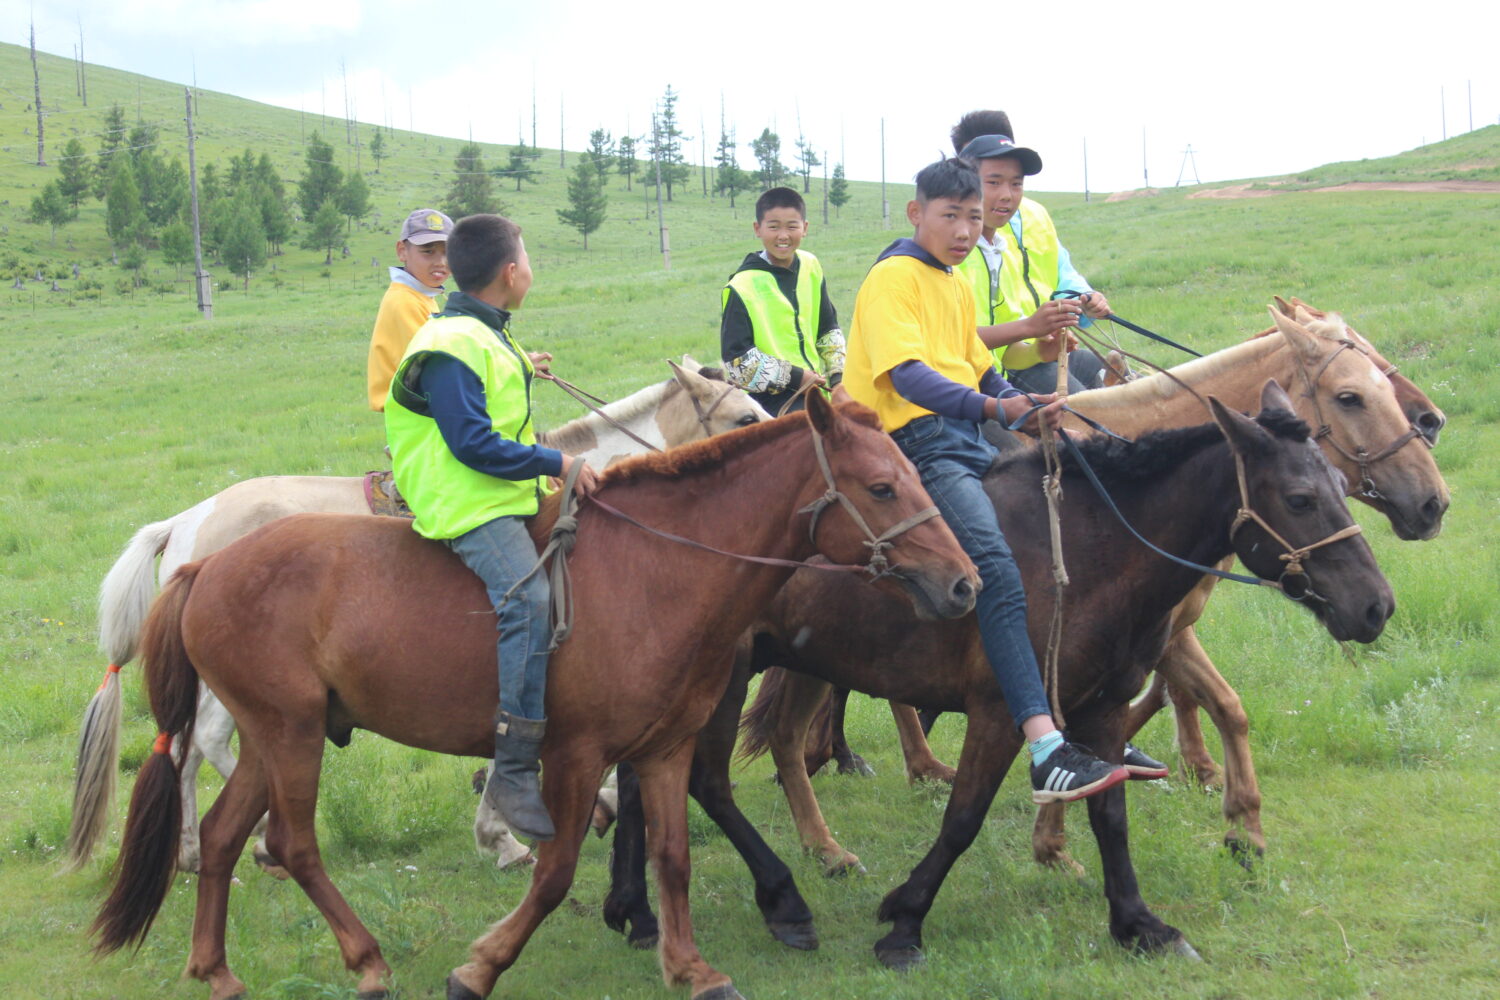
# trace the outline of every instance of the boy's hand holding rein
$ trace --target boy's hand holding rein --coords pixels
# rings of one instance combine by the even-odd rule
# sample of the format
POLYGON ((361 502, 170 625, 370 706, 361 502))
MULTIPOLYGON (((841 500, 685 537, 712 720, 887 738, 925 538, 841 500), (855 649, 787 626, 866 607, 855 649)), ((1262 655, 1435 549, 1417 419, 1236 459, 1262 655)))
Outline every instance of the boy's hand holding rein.
POLYGON ((1048 427, 1053 430, 1059 430, 1063 414, 1063 401, 1054 393, 1048 394, 1017 395, 1001 399, 992 397, 985 403, 985 414, 987 418, 997 420, 1008 426, 1038 403, 1048 404, 1043 408, 1033 412, 1019 430, 1035 438, 1039 433, 1038 417, 1046 421, 1048 427))
POLYGON ((597 488, 598 480, 596 472, 580 457, 567 454, 562 454, 562 461, 561 478, 565 481, 575 463, 581 463, 582 467, 574 486, 574 493, 580 499, 585 498, 597 488))

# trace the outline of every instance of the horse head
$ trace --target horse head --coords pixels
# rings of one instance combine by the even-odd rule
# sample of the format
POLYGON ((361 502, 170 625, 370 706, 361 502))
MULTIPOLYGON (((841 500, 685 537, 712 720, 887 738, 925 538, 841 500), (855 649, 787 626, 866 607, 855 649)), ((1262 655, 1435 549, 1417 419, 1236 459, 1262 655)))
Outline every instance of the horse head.
POLYGON ((1335 639, 1369 642, 1378 637, 1394 608, 1394 595, 1344 503, 1342 484, 1325 455, 1312 443, 1307 426, 1292 413, 1291 400, 1273 379, 1262 390, 1260 414, 1252 420, 1209 397, 1214 419, 1226 437, 1240 469, 1242 508, 1231 529, 1231 541, 1242 563, 1261 579, 1279 581, 1287 596, 1309 607, 1335 639))
POLYGON ((665 399, 658 419, 664 422, 670 421, 681 433, 675 438, 668 436, 668 440, 693 440, 771 419, 771 415, 744 391, 725 382, 715 369, 702 367, 688 355, 684 355, 681 364, 668 359, 675 383, 682 391, 665 399))
POLYGON ((1305 403, 1298 411, 1312 417, 1314 437, 1349 481, 1351 493, 1387 515, 1398 537, 1411 540, 1435 537, 1449 502, 1449 491, 1429 452, 1430 446, 1399 403, 1393 382, 1376 362, 1362 337, 1356 338, 1336 313, 1317 315, 1304 308, 1293 308, 1291 317, 1275 307, 1270 310, 1278 332, 1285 341, 1298 368, 1294 390, 1305 403))
POLYGON ((811 519, 807 528, 818 551, 836 563, 869 565, 879 585, 898 587, 912 602, 919 618, 957 618, 972 609, 979 586, 977 571, 934 506, 911 462, 879 427, 875 413, 857 403, 832 404, 821 392, 810 392, 806 412, 820 471, 808 480, 796 506, 811 519))

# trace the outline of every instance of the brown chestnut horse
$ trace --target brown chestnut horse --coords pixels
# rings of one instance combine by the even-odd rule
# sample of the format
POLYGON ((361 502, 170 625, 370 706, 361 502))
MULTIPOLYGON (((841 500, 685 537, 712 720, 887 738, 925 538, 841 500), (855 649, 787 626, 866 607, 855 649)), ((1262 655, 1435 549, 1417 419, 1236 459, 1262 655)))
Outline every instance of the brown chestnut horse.
MULTIPOLYGON (((889 601, 804 571, 795 575, 754 630, 755 665, 784 664, 785 699, 769 740, 804 848, 819 854, 830 869, 858 866, 858 860, 835 841, 823 821, 801 757, 808 723, 831 683, 904 703, 967 714, 969 724, 954 785, 936 842, 908 879, 881 904, 878 918, 896 925, 874 948, 882 963, 899 968, 919 962, 923 921, 949 869, 975 837, 1021 741, 986 660, 973 621, 921 624, 889 601)), ((1129 522, 1163 549, 1204 565, 1234 553, 1259 578, 1275 580, 1287 565, 1282 553, 1297 547, 1313 600, 1305 602, 1335 638, 1369 642, 1378 636, 1395 604, 1362 536, 1341 537, 1353 523, 1341 496, 1342 478, 1332 471, 1276 382, 1268 382, 1259 419, 1241 416, 1211 398, 1216 424, 1151 433, 1132 446, 1102 439, 1082 446, 1129 522), (1259 523, 1237 516, 1254 510, 1289 547, 1259 523)), ((1072 735, 1107 760, 1120 760, 1126 709, 1166 643, 1173 609, 1202 576, 1200 571, 1167 561, 1132 539, 1073 467, 1069 469, 1062 529, 1089 557, 1070 561, 1058 694, 1072 735)), ((1039 452, 1032 448, 1008 455, 984 480, 1028 586, 1032 642, 1045 646, 1054 596, 1039 452)), ((729 817, 731 841, 754 841, 756 850, 743 851, 764 913, 806 909, 787 870, 737 811, 727 778, 736 706, 721 705, 699 742, 692 789, 712 818, 729 817)), ((1128 850, 1124 784, 1086 801, 1102 859, 1111 934, 1124 945, 1194 954, 1178 930, 1158 919, 1141 897, 1128 850)), ((632 938, 650 937, 651 923, 641 875, 623 867, 640 853, 616 839, 616 883, 604 913, 614 923, 632 922, 632 938)), ((617 838, 631 837, 639 822, 628 781, 622 779, 617 838)), ((744 648, 729 696, 743 698, 752 668, 744 648)), ((810 931, 791 945, 813 947, 810 931)))
MULTIPOLYGON (((447 982, 450 999, 486 996, 544 917, 566 897, 603 771, 611 762, 632 761, 639 775, 662 901, 661 965, 668 984, 688 984, 697 1000, 739 998, 728 977, 705 963, 694 945, 687 898, 689 870, 685 804, 694 739, 726 687, 735 642, 793 572, 787 565, 727 558, 721 550, 794 561, 820 553, 837 563, 876 563, 889 548, 888 584, 899 584, 920 613, 956 617, 971 608, 978 577, 928 499, 910 463, 860 406, 834 408, 815 393, 807 412, 611 467, 593 498, 715 549, 676 545, 587 502, 578 515, 578 544, 569 562, 578 621, 549 666, 543 794, 559 835, 544 845, 522 904, 478 940, 447 982), (817 515, 833 499, 845 509, 817 515)), ((313 823, 324 738, 341 741, 357 726, 417 748, 480 758, 490 753, 497 698, 493 618, 482 585, 445 547, 420 538, 402 520, 309 513, 280 520, 181 571, 165 587, 148 620, 142 650, 152 709, 163 732, 176 736, 190 728, 200 679, 217 693, 241 727, 240 761, 201 826, 203 856, 187 974, 209 983, 212 1000, 225 1000, 245 990, 226 962, 224 938, 232 867, 256 819, 269 808, 268 845, 327 919, 363 997, 385 997, 391 972, 374 940, 322 868, 313 823)), ((101 953, 144 938, 170 884, 178 832, 179 792, 170 755, 158 753, 142 768, 130 806, 116 883, 95 924, 101 953)), ((557 514, 554 497, 535 528, 538 535, 557 514)))

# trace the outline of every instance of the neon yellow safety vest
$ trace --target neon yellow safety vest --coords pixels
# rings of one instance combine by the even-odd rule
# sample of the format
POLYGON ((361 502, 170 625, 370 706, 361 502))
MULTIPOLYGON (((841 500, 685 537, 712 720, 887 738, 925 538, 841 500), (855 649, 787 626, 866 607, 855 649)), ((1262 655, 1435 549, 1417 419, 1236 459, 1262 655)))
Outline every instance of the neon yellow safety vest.
POLYGON ((820 262, 812 253, 796 250, 796 257, 799 262, 796 289, 796 309, 779 288, 775 274, 768 270, 748 269, 735 272, 722 293, 721 310, 728 304, 730 288, 736 292, 745 306, 753 329, 755 347, 767 355, 825 374, 823 363, 816 348, 817 334, 822 296, 823 274, 820 262))
POLYGON ((460 461, 447 446, 416 387, 422 360, 435 352, 452 356, 472 370, 481 380, 493 430, 523 444, 536 444, 530 409, 531 362, 507 332, 497 332, 475 317, 457 315, 432 318, 416 332, 397 368, 385 406, 385 422, 395 481, 416 516, 415 530, 426 538, 452 539, 502 515, 535 515, 543 488, 542 478, 508 481, 472 469, 460 461))
MULTIPOLYGON (((1014 273, 1005 286, 1013 290, 1021 318, 1032 315, 1044 303, 1049 301, 1059 282, 1060 246, 1055 227, 1047 210, 1036 201, 1023 197, 1019 209, 1022 232, 1021 242, 1017 241, 1014 229, 1009 223, 997 230, 1005 250, 1005 269, 1014 273)), ((1002 370, 1019 371, 1039 363, 1040 359, 1034 341, 1027 340, 1012 344, 995 353, 1002 370)))

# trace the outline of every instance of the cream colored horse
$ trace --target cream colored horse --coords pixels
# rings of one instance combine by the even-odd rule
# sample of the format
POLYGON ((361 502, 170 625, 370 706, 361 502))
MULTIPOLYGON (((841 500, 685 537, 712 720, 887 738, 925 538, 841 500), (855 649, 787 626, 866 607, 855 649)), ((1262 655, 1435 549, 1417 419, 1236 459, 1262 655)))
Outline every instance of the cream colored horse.
MULTIPOLYGON (((362 477, 273 476, 241 481, 170 519, 141 527, 102 582, 100 598, 100 644, 112 665, 88 712, 119 711, 118 668, 132 660, 159 579, 163 584, 182 564, 201 559, 273 520, 299 512, 369 513, 362 477)), ((671 362, 672 377, 601 408, 624 431, 594 412, 540 436, 543 444, 581 456, 598 469, 650 446, 663 449, 771 418, 752 398, 685 356, 680 365, 671 362)), ((229 742, 235 728, 233 719, 205 685, 201 693, 192 741, 182 767, 183 825, 178 867, 196 872, 199 861, 196 774, 206 758, 226 779, 236 764, 229 742)), ((70 866, 86 864, 104 831, 102 820, 109 811, 81 807, 88 797, 112 798, 118 758, 117 746, 107 757, 108 768, 76 775, 74 824, 67 842, 70 866), (97 815, 102 821, 86 825, 79 818, 97 815)), ((530 852, 482 804, 474 825, 477 845, 496 853, 501 867, 530 860, 530 852)), ((601 804, 607 811, 612 805, 612 786, 606 786, 601 804)), ((265 864, 271 861, 258 841, 255 856, 265 864)))

